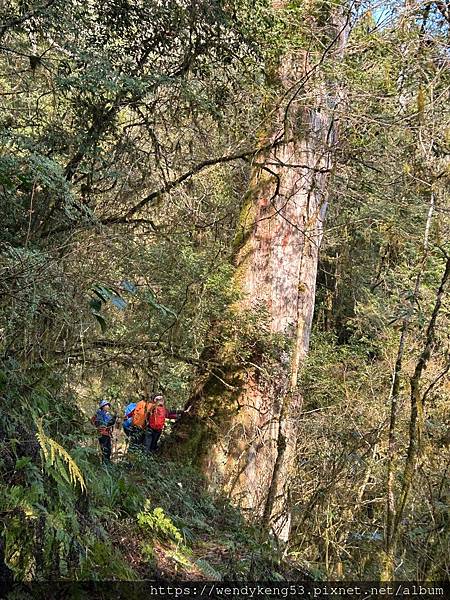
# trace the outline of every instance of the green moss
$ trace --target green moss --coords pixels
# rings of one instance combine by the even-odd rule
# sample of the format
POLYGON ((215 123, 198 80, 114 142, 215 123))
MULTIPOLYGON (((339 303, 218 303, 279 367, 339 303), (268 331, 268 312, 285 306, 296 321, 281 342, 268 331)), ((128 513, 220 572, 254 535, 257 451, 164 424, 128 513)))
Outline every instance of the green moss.
MULTIPOLYGON (((235 255, 244 247, 254 230, 256 220, 258 215, 257 210, 257 202, 258 198, 271 183, 272 179, 271 175, 264 171, 258 170, 254 173, 248 190, 244 196, 242 206, 237 224, 235 237, 233 243, 233 251, 235 255)), ((269 141, 269 135, 266 129, 258 137, 260 146, 265 146, 269 141)))
POLYGON ((233 253, 236 255, 239 250, 243 247, 249 238, 253 230, 256 214, 254 203, 256 192, 253 188, 247 191, 244 197, 243 204, 239 217, 238 223, 237 224, 235 237, 233 241, 233 253))

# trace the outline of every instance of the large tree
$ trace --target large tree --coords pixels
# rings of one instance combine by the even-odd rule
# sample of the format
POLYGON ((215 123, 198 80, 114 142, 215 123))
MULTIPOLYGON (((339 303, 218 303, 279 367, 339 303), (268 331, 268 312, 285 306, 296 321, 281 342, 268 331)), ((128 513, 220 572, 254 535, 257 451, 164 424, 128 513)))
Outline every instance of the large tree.
MULTIPOLYGON (((340 60, 347 39, 349 18, 344 10, 329 7, 320 15, 286 7, 284 2, 272 2, 279 15, 289 14, 292 31, 308 16, 320 43, 321 51, 308 51, 303 47, 285 47, 270 68, 273 89, 277 91, 270 106, 264 108, 265 122, 260 151, 253 162, 249 188, 244 200, 237 232, 234 257, 236 269, 234 285, 240 297, 231 310, 233 319, 243 323, 253 315, 259 315, 249 336, 246 360, 239 360, 236 345, 225 335, 205 351, 203 358, 208 368, 203 372, 190 403, 188 415, 180 425, 177 443, 185 435, 189 448, 187 456, 198 458, 212 483, 219 486, 250 514, 272 528, 278 538, 287 539, 290 526, 289 493, 295 456, 297 424, 302 402, 297 383, 299 370, 308 349, 314 305, 318 255, 328 198, 328 186, 337 140, 337 109, 342 91, 321 69, 321 65, 340 60), (257 339, 262 329, 273 342, 271 357, 257 339)), ((241 329, 235 332, 240 344, 246 332, 241 329)))

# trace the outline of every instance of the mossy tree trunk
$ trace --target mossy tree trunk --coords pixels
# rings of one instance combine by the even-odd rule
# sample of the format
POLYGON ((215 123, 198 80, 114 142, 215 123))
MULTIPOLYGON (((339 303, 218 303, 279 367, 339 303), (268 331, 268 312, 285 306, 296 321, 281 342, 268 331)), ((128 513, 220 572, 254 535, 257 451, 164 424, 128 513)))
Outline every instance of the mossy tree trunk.
MULTIPOLYGON (((302 402, 297 383, 300 366, 308 350, 314 306, 318 256, 328 196, 327 189, 333 161, 333 151, 337 143, 334 110, 337 101, 335 89, 331 91, 324 80, 309 81, 313 72, 305 52, 283 58, 276 72, 284 100, 272 114, 270 129, 263 142, 265 149, 271 143, 271 150, 260 154, 255 161, 249 190, 246 196, 237 233, 235 284, 243 297, 233 308, 237 317, 262 308, 267 317, 269 331, 284 341, 284 347, 266 361, 263 349, 257 347, 245 366, 233 364, 233 348, 216 348, 203 357, 209 368, 200 378, 191 399, 189 413, 181 420, 171 450, 200 465, 213 487, 224 491, 252 518, 271 528, 280 539, 287 539, 290 527, 289 490, 294 471, 297 432, 302 402)), ((346 27, 341 27, 335 39, 333 52, 340 55, 346 36, 346 27)))

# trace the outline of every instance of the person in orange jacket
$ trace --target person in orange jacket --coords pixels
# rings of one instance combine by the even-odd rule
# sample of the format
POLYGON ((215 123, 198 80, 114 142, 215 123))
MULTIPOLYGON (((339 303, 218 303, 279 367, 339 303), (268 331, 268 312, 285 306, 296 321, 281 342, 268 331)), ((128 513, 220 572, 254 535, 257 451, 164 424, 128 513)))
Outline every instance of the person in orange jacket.
POLYGON ((155 406, 153 399, 153 396, 149 401, 146 395, 143 395, 134 408, 134 409, 128 412, 128 419, 131 420, 129 429, 130 439, 130 445, 129 447, 131 450, 140 448, 144 448, 146 435, 148 424, 148 416, 155 406))

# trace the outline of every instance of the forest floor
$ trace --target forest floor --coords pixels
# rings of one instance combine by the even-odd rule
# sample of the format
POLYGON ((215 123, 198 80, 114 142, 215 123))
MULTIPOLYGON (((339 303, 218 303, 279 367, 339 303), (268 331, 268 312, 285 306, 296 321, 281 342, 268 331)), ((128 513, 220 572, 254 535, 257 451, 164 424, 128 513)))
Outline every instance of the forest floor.
POLYGON ((120 443, 116 447, 115 461, 109 468, 99 467, 101 475, 109 480, 109 493, 115 498, 114 517, 106 526, 109 542, 126 569, 130 569, 136 579, 155 579, 161 581, 207 581, 230 580, 234 581, 292 579, 311 579, 305 566, 283 558, 283 552, 276 540, 255 526, 247 523, 240 512, 224 498, 210 494, 199 474, 191 467, 164 459, 159 455, 136 454, 126 455, 120 435, 120 443))

